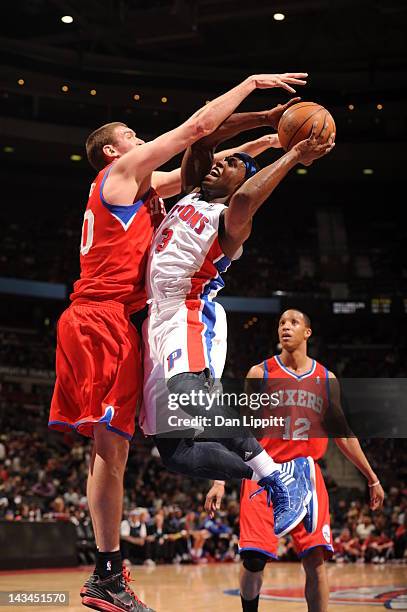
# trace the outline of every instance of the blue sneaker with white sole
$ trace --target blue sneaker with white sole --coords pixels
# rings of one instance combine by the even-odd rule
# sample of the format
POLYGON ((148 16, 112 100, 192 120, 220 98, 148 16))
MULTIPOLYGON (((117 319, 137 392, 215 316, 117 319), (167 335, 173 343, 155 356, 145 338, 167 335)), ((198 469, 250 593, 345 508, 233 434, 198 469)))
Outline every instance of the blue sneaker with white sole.
POLYGON ((274 521, 274 530, 276 535, 281 537, 287 534, 295 528, 304 518, 307 512, 306 506, 310 503, 312 495, 310 488, 311 484, 309 474, 310 471, 308 459, 303 457, 281 464, 281 471, 276 471, 259 481, 260 488, 250 496, 251 499, 264 490, 267 494, 267 501, 268 505, 273 505, 274 521))
POLYGON ((307 463, 304 470, 304 477, 311 494, 310 500, 306 506, 306 514, 303 519, 304 527, 308 533, 314 533, 317 527, 318 521, 318 500, 316 486, 316 477, 315 464, 313 458, 309 456, 307 459, 307 463))

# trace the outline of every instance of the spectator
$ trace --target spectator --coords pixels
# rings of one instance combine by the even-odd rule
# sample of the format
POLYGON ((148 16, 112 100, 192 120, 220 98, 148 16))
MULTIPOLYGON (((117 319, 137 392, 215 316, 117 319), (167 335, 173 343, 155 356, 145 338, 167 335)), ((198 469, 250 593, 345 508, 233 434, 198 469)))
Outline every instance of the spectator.
POLYGON ((371 517, 368 515, 363 515, 360 520, 356 528, 356 534, 360 540, 364 540, 368 538, 372 533, 375 529, 371 517))

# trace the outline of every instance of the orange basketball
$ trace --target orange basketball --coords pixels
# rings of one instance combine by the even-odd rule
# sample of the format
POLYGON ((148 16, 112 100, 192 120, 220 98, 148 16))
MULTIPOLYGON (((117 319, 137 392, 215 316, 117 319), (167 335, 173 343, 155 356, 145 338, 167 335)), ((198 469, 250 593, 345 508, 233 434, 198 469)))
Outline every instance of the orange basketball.
POLYGON ((336 128, 334 120, 331 114, 322 106, 313 102, 300 102, 288 108, 283 114, 279 122, 278 129, 278 134, 280 142, 283 148, 288 151, 296 144, 301 141, 308 138, 311 132, 313 123, 317 122, 316 135, 319 136, 326 121, 328 126, 324 135, 324 143, 328 140, 331 133, 336 132, 336 128))

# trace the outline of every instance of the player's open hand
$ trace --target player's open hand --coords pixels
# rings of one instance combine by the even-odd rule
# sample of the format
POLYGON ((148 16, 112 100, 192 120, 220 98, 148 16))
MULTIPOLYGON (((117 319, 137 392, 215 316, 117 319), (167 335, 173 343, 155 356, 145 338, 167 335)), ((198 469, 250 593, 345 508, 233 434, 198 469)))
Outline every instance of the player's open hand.
POLYGON ((285 89, 291 93, 295 93, 297 91, 291 85, 306 85, 306 78, 309 73, 284 73, 282 74, 264 74, 249 76, 249 80, 254 84, 255 88, 263 89, 279 87, 285 89))
POLYGON ((295 97, 290 99, 287 103, 283 104, 279 104, 275 107, 267 111, 266 110, 267 120, 268 124, 273 128, 277 130, 279 122, 283 113, 291 106, 300 102, 301 98, 299 97, 295 97))
POLYGON ((214 518, 216 511, 220 511, 221 503, 222 499, 225 492, 225 485, 220 481, 215 481, 211 488, 207 494, 205 501, 205 510, 211 518, 214 518))
POLYGON ((370 499, 370 509, 375 510, 379 509, 383 506, 384 498, 384 491, 379 482, 377 485, 369 487, 370 499))
POLYGON ((298 161, 305 166, 312 165, 313 161, 329 153, 335 147, 335 133, 331 133, 327 141, 326 140, 326 132, 328 125, 326 122, 318 137, 317 134, 316 136, 318 123, 314 121, 309 138, 299 142, 292 149, 298 153, 298 161))

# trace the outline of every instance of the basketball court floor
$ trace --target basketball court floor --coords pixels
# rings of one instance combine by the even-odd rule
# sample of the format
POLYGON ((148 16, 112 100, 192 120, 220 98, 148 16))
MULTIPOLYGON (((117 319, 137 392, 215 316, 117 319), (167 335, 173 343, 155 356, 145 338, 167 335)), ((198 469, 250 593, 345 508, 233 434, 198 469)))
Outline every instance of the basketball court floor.
MULTIPOLYGON (((238 589, 239 564, 210 564, 197 566, 179 565, 158 566, 153 568, 141 567, 132 567, 133 586, 140 598, 159 612, 237 612, 241 610, 238 589)), ((328 564, 331 593, 331 612, 362 612, 377 609, 407 609, 407 565, 342 565, 328 564)), ((19 610, 64 610, 83 612, 86 608, 80 604, 79 590, 89 573, 87 568, 61 570, 41 570, 0 572, 0 591, 70 591, 70 606, 23 606, 19 610)), ((299 563, 272 563, 267 566, 260 605, 260 611, 287 612, 304 612, 306 608, 303 598, 303 571, 299 563)), ((16 606, 1 606, 3 610, 14 610, 16 606)))

